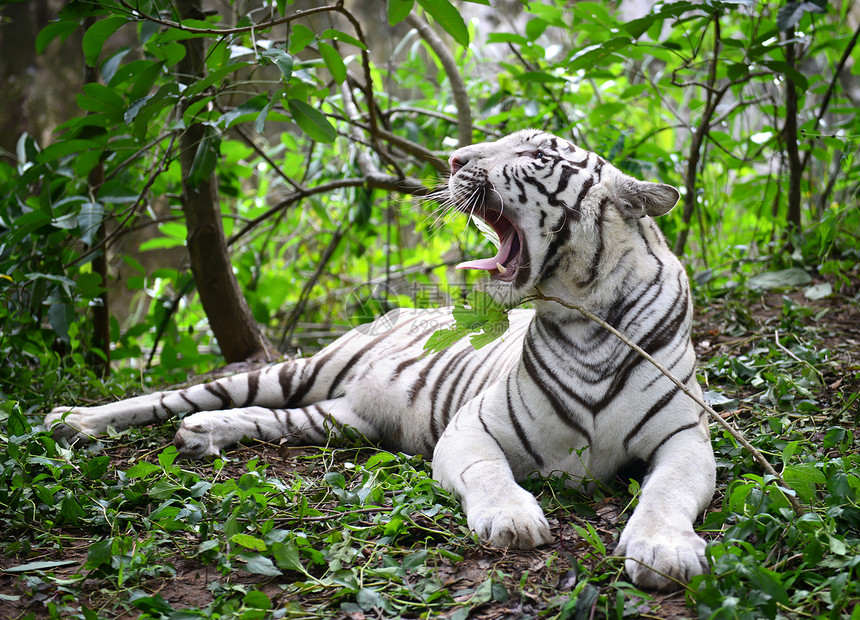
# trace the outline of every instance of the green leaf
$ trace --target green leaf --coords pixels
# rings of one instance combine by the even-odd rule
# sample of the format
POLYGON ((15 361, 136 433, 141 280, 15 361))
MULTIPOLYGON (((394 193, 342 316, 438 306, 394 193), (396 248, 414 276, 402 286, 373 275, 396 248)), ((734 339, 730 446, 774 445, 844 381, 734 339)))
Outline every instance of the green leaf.
POLYGON ((97 456, 84 463, 82 470, 82 472, 87 479, 94 480, 102 478, 107 471, 110 463, 110 457, 106 456, 97 456))
POLYGON ((243 61, 227 65, 211 71, 206 77, 192 83, 183 92, 183 96, 190 97, 198 94, 213 85, 220 86, 220 84, 228 74, 235 72, 251 63, 243 61))
POLYGON ((132 605, 149 615, 149 617, 175 617, 171 614, 176 610, 159 594, 152 596, 141 596, 136 598, 132 597, 131 602, 132 605))
POLYGON ((264 593, 257 590, 252 590, 247 593, 243 599, 245 606, 256 609, 265 610, 271 609, 271 601, 264 593))
POLYGON ((114 89, 99 83, 84 84, 83 95, 78 95, 77 100, 78 106, 85 110, 96 112, 103 112, 109 114, 118 122, 122 122, 124 111, 126 107, 125 101, 114 89))
POLYGON ((823 485, 828 481, 823 472, 810 463, 797 464, 786 467, 783 473, 783 477, 787 483, 796 491, 802 502, 807 503, 814 499, 816 485, 820 484, 823 485))
POLYGON ((182 490, 181 486, 173 483, 166 479, 159 479, 149 488, 149 495, 154 498, 160 500, 166 499, 172 497, 178 492, 182 490))
POLYGON ((13 574, 37 571, 42 571, 65 566, 69 566, 77 564, 78 560, 61 560, 57 561, 37 561, 24 564, 3 569, 0 572, 13 574))
POLYGON ((449 34, 459 43, 464 47, 468 47, 470 39, 467 26, 459 12, 448 0, 418 0, 419 3, 430 16, 449 34))
POLYGON ((632 38, 637 39, 648 30, 657 17, 654 15, 647 15, 647 16, 633 20, 624 24, 624 28, 632 38))
POLYGON ((591 45, 583 48, 574 53, 566 67, 570 72, 582 69, 589 70, 603 64, 609 59, 614 59, 616 52, 623 50, 627 50, 634 45, 629 37, 622 37, 618 36, 598 44, 591 45))
POLYGON ((302 564, 298 550, 292 545, 288 543, 273 543, 272 548, 272 553, 278 566, 284 570, 292 570, 307 574, 306 570, 302 564))
POLYGON ((219 126, 225 130, 239 123, 258 118, 262 110, 266 109, 270 104, 267 93, 261 93, 233 109, 222 115, 218 120, 219 126))
POLYGON ((526 34, 531 41, 535 41, 541 36, 548 26, 547 22, 539 18, 533 18, 528 21, 526 28, 526 34))
POLYGON ((314 40, 315 36, 314 32, 309 28, 302 24, 294 24, 290 30, 289 43, 289 52, 294 55, 302 51, 314 40))
POLYGON ((210 30, 214 29, 213 24, 203 20, 187 19, 181 22, 181 28, 172 27, 163 33, 158 43, 164 42, 177 41, 194 38, 209 37, 216 36, 211 34, 194 32, 190 32, 184 28, 208 29, 210 30))
POLYGON ((291 78, 294 64, 292 56, 282 49, 271 47, 262 54, 263 57, 271 61, 277 65, 282 74, 284 82, 288 83, 291 78))
POLYGON ((96 66, 101 51, 107 39, 122 26, 129 22, 125 17, 113 16, 98 21, 89 28, 88 28, 83 37, 82 44, 87 66, 96 66))
POLYGON ((755 290, 765 290, 786 289, 810 284, 812 280, 811 276, 803 269, 798 267, 758 274, 749 279, 747 283, 750 289, 755 290))
POLYGON ((191 187, 196 187, 208 179, 213 173, 220 154, 220 137, 215 132, 212 127, 207 126, 203 137, 199 145, 190 170, 188 176, 188 182, 191 187))
POLYGON ((75 314, 73 309, 69 304, 61 303, 54 303, 49 307, 48 316, 51 326, 57 336, 66 343, 70 343, 69 327, 74 321, 75 314))
POLYGON ((85 568, 93 570, 104 564, 109 564, 112 556, 112 539, 108 539, 89 544, 89 548, 85 568))
POLYGON ((45 50, 52 40, 58 37, 63 41, 75 30, 80 26, 79 22, 75 20, 59 20, 48 23, 37 35, 35 43, 37 54, 41 55, 45 50))
POLYGON ((155 464, 144 461, 139 461, 126 472, 126 475, 130 478, 140 478, 148 476, 153 473, 161 470, 162 468, 155 464))
MULTIPOLYGON (((178 450, 174 445, 169 445, 159 453, 158 458, 161 467, 166 470, 170 469, 178 456, 178 450)), ((158 277, 155 273, 152 277, 158 277)))
POLYGON ((71 492, 68 492, 64 498, 61 505, 60 512, 63 522, 68 524, 77 525, 80 518, 86 514, 80 504, 71 492))
POLYGON ((266 545, 264 541, 258 538, 242 533, 238 533, 231 536, 230 541, 233 543, 255 551, 264 552, 266 551, 266 545))
POLYGON ((297 99, 289 99, 288 105, 292 118, 309 137, 318 142, 329 143, 333 142, 337 135, 337 131, 322 113, 305 102, 297 99))
POLYGON ((785 31, 797 25, 806 12, 815 13, 826 13, 825 7, 813 2, 787 2, 784 6, 780 7, 777 13, 777 26, 780 31, 785 31))
POLYGON ((42 163, 47 163, 66 156, 73 154, 100 148, 100 144, 92 140, 68 139, 70 140, 60 140, 48 146, 38 154, 38 161, 42 163))
POLYGON ((765 61, 764 64, 772 70, 783 75, 794 83, 796 87, 802 91, 805 91, 808 87, 808 79, 794 67, 783 61, 765 61))
POLYGON ((12 406, 7 423, 7 431, 10 436, 22 436, 28 433, 32 428, 20 410, 18 406, 12 406))
POLYGON ((425 351, 432 353, 443 351, 448 348, 466 336, 469 332, 455 325, 449 328, 440 329, 433 333, 424 344, 425 351))
POLYGON ((334 47, 324 42, 318 42, 318 48, 319 52, 332 76, 338 84, 342 84, 346 79, 346 67, 340 55, 334 47))
POLYGON ((502 336, 509 326, 509 320, 506 308, 498 304, 486 293, 482 291, 474 291, 467 296, 467 305, 462 307, 455 307, 453 311, 455 322, 454 326, 438 330, 432 334, 425 344, 424 349, 429 352, 436 352, 446 349, 467 335, 472 334, 470 341, 474 349, 479 349, 502 336))
POLYGON ((274 564, 271 559, 259 554, 241 554, 241 556, 246 562, 245 570, 251 573, 269 576, 282 576, 281 571, 274 564))
POLYGON ((414 0, 388 0, 387 5, 387 13, 389 24, 393 26, 403 21, 409 15, 413 8, 414 4, 414 0))
POLYGON ((346 33, 333 29, 326 29, 320 36, 321 39, 329 39, 340 42, 350 44, 363 50, 367 50, 367 48, 361 41, 346 33))
POLYGON ((158 77, 163 73, 164 67, 163 63, 155 61, 135 61, 122 67, 115 73, 110 85, 114 86, 117 79, 129 66, 139 62, 140 66, 135 66, 129 69, 132 73, 128 76, 135 78, 132 88, 128 93, 128 101, 135 101, 147 96, 158 77))
POLYGON ((267 119, 272 107, 274 103, 274 100, 270 100, 263 108, 256 117, 255 122, 255 129, 258 133, 263 134, 265 127, 265 122, 267 119))
POLYGON ((81 209, 77 217, 77 224, 79 228, 82 241, 86 244, 92 246, 104 217, 105 211, 104 206, 98 202, 87 201, 81 205, 81 209))
POLYGON ((101 72, 102 80, 106 83, 110 83, 120 66, 123 60, 131 51, 129 48, 123 48, 109 57, 106 61, 102 63, 101 72))

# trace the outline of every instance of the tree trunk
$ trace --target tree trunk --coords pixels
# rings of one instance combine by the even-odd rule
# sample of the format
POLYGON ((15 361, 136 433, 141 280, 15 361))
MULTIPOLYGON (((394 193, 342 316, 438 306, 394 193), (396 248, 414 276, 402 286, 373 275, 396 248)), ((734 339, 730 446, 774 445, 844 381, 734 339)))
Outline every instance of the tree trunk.
MULTIPOLYGON (((230 363, 248 360, 267 360, 277 356, 275 349, 262 334, 252 315, 235 277, 227 248, 222 222, 215 175, 211 174, 195 179, 189 178, 198 148, 208 148, 203 141, 207 130, 201 123, 190 124, 180 137, 180 160, 183 179, 183 208, 187 229, 187 244, 192 271, 203 308, 226 361, 230 363)), ((188 85, 205 74, 204 38, 193 38, 182 41, 187 53, 177 66, 178 80, 188 85)), ((182 19, 203 19, 200 9, 200 0, 179 0, 177 4, 182 19)))
MULTIPOLYGON (((789 174, 787 221, 787 233, 791 244, 791 233, 801 233, 801 185, 802 167, 799 154, 797 117, 798 113, 798 105, 797 86, 788 72, 785 76, 786 98, 786 117, 784 129, 784 136, 788 160, 789 174)), ((793 69, 795 65, 796 43, 789 42, 785 48, 786 63, 793 69)), ((790 28, 785 34, 786 39, 791 41, 794 37, 794 29, 790 28)))
MULTIPOLYGON (((109 285, 108 274, 107 247, 102 247, 95 255, 92 260, 92 272, 100 277, 100 285, 103 290, 95 301, 98 302, 92 307, 93 329, 91 345, 102 352, 103 356, 94 355, 92 363, 97 375, 103 378, 110 374, 111 353, 110 348, 110 310, 108 292, 109 285)), ((104 183, 105 179, 104 164, 100 161, 88 175, 88 182, 91 196, 96 196, 104 183)), ((85 63, 84 78, 84 84, 99 83, 99 76, 96 68, 85 63)), ((92 247, 97 247, 104 241, 106 233, 104 220, 102 221, 92 242, 92 247)), ((84 24, 87 29, 95 23, 95 18, 86 18, 84 24)))

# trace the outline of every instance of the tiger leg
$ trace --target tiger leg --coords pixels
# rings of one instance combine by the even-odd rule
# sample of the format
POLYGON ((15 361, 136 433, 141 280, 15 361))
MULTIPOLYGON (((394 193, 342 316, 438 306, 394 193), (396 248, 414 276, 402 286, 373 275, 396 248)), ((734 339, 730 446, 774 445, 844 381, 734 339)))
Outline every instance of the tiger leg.
POLYGON ((324 401, 303 407, 290 409, 273 409, 257 406, 218 411, 199 412, 186 417, 175 434, 173 442, 184 458, 199 458, 209 455, 217 455, 221 449, 237 444, 244 438, 272 441, 285 436, 292 445, 323 445, 330 436, 340 436, 348 426, 371 440, 377 439, 377 432, 373 427, 353 412, 346 398, 341 397, 324 401))
POLYGON ((221 410, 252 405, 267 407, 294 407, 328 398, 325 381, 312 381, 315 358, 303 358, 181 389, 147 394, 95 407, 58 407, 44 417, 45 426, 58 438, 65 438, 71 443, 86 443, 107 431, 108 425, 120 430, 162 421, 179 413, 221 410))
POLYGON ((468 526, 493 547, 528 549, 547 543, 551 540, 550 528, 541 508, 534 496, 518 485, 508 459, 498 442, 486 429, 480 415, 484 397, 473 401, 450 422, 435 448, 433 460, 433 477, 460 498, 467 516, 468 526))
POLYGON ((637 586, 665 590, 676 589, 696 575, 707 573, 708 566, 705 556, 706 542, 694 532, 693 523, 704 510, 713 496, 715 483, 715 462, 707 431, 702 424, 681 432, 668 439, 655 454, 651 473, 645 478, 638 505, 622 533, 615 553, 626 556, 625 569, 637 586))

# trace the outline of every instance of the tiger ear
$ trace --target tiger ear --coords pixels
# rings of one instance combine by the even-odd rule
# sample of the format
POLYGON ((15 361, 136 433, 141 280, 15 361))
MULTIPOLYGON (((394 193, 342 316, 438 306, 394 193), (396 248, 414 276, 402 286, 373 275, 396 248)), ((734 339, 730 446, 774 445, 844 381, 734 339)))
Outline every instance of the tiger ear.
POLYGON ((637 219, 648 215, 654 217, 662 215, 670 211, 676 204, 680 197, 678 190, 668 184, 640 181, 625 174, 616 178, 610 187, 610 191, 620 211, 628 218, 637 219))

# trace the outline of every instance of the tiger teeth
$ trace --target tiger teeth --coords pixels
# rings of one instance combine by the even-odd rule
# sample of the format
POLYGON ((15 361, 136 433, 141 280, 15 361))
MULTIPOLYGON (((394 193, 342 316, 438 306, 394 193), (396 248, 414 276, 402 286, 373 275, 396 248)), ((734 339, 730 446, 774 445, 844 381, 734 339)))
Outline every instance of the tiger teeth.
POLYGON ((496 267, 500 274, 504 274, 507 272, 507 268, 504 267, 501 263, 497 262, 496 267))

